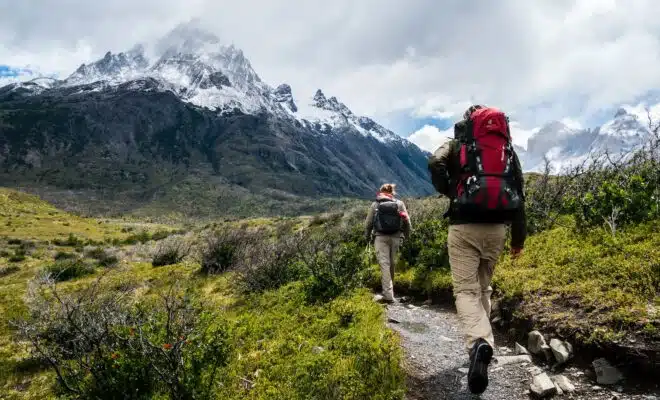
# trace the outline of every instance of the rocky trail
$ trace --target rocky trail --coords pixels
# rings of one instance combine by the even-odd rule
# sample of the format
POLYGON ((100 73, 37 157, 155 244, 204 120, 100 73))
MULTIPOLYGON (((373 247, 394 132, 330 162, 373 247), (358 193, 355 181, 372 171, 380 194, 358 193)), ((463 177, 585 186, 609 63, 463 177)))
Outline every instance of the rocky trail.
MULTIPOLYGON (((604 361, 598 368, 605 373, 597 380, 595 369, 582 369, 572 365, 570 360, 557 372, 553 371, 552 365, 540 362, 539 358, 519 353, 527 350, 528 342, 521 345, 510 342, 503 336, 496 336, 495 357, 489 368, 489 386, 486 392, 480 396, 470 394, 467 387, 468 358, 463 346, 463 339, 458 318, 453 308, 432 306, 428 304, 418 305, 403 302, 387 306, 388 326, 400 334, 406 357, 406 369, 408 373, 408 400, 435 399, 457 399, 512 400, 538 398, 649 400, 660 400, 660 388, 641 390, 632 385, 626 386, 624 379, 612 385, 599 384, 598 380, 617 378, 617 371, 604 361)), ((549 351, 549 346, 543 343, 544 347, 549 351)))

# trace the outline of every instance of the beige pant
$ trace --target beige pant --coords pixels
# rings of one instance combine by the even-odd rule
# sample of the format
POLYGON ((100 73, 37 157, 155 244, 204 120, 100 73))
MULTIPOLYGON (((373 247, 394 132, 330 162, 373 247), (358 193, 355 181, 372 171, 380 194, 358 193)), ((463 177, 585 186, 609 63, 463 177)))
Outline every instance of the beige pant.
POLYGON ((503 250, 506 237, 506 224, 464 224, 450 226, 448 236, 448 247, 457 312, 462 324, 466 338, 466 346, 469 350, 477 340, 481 338, 487 341, 490 345, 494 347, 494 339, 490 321, 492 288, 491 283, 495 265, 503 250))
POLYGON ((382 288, 383 296, 386 300, 394 300, 393 286, 394 272, 398 256, 398 252, 401 245, 402 239, 401 234, 395 234, 393 235, 376 235, 374 245, 377 259, 381 269, 382 288))

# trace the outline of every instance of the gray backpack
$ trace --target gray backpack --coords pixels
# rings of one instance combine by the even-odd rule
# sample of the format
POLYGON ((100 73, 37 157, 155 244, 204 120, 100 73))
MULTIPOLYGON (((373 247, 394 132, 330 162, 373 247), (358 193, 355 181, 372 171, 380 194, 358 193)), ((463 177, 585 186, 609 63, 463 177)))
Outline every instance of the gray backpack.
POLYGON ((402 225, 402 219, 398 207, 398 203, 394 200, 379 200, 377 206, 374 216, 374 231, 385 234, 393 234, 401 231, 402 225))

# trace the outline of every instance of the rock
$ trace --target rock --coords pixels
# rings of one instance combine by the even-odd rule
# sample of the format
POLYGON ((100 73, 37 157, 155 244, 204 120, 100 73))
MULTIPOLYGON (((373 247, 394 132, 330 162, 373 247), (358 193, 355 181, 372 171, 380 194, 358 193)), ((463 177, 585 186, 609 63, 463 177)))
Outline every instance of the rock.
POLYGON ((532 353, 537 355, 543 353, 543 346, 547 346, 545 340, 542 334, 538 331, 531 331, 528 336, 528 350, 532 353))
POLYGON ((555 383, 554 384, 557 391, 556 394, 560 396, 562 396, 564 393, 562 389, 555 383))
POLYGON ((595 385, 593 387, 592 385, 592 390, 594 391, 598 391, 602 390, 602 387, 595 385))
POLYGON ((576 388, 575 387, 567 377, 563 375, 558 375, 552 378, 552 379, 555 384, 564 392, 568 393, 572 393, 574 392, 576 388))
POLYGON ((407 304, 406 307, 407 308, 411 310, 414 310, 418 308, 418 307, 412 304, 407 304))
POLYGON ((528 368, 527 369, 527 370, 533 377, 539 375, 543 373, 543 371, 540 367, 536 366, 532 366, 528 368))
POLYGON ((494 358, 495 364, 499 366, 514 364, 529 363, 533 362, 530 355, 516 355, 514 356, 498 356, 494 358))
POLYGON ((325 351, 324 347, 316 346, 312 348, 312 352, 315 354, 319 354, 325 351))
POLYGON ((391 323, 398 324, 401 322, 393 318, 388 318, 388 322, 391 323))
POLYGON ((566 363, 570 359, 572 355, 568 346, 563 341, 553 338, 550 342, 550 347, 553 353, 554 357, 560 365, 566 363))
POLYGON ((384 298, 382 295, 376 294, 375 296, 374 294, 373 301, 376 302, 382 302, 384 298))
POLYGON ((596 379, 598 384, 605 385, 613 385, 617 383, 623 379, 623 376, 620 371, 613 366, 604 358, 594 360, 592 364, 596 373, 596 379))
POLYGON ((463 374, 468 374, 469 370, 468 368, 459 368, 458 371, 463 374))
POLYGON ((533 382, 530 388, 533 394, 539 398, 548 397, 557 394, 557 389, 555 385, 545 372, 534 377, 533 382))
POLYGON ((530 353, 526 348, 518 343, 515 343, 515 354, 520 355, 529 355, 530 353))
POLYGON ((555 358, 552 349, 549 345, 545 344, 541 347, 541 351, 544 356, 549 363, 553 363, 555 358))
POLYGON ((492 324, 496 324, 500 322, 502 320, 500 316, 495 316, 497 317, 494 317, 491 321, 492 324))
POLYGON ((433 303, 431 299, 427 299, 429 300, 424 301, 423 305, 428 306, 432 305, 432 303, 433 303))

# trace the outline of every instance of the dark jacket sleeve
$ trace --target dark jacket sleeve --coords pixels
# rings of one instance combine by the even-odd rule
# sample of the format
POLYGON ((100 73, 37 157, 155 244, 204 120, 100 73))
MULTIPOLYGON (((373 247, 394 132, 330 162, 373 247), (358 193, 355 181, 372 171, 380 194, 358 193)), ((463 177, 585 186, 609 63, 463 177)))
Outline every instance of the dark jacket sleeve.
POLYGON ((376 204, 377 203, 372 203, 369 208, 367 215, 364 222, 364 230, 365 238, 369 241, 371 237, 373 229, 373 220, 375 212, 376 204))
POLYGON ((526 225, 527 225, 525 208, 526 202, 524 190, 524 177, 521 165, 518 157, 514 150, 514 159, 515 179, 518 193, 522 196, 522 206, 512 222, 511 233, 511 246, 515 248, 523 248, 527 236, 526 225))
POLYGON ((450 181, 449 173, 452 151, 455 144, 455 140, 450 140, 446 142, 435 151, 429 159, 428 168, 431 175, 432 183, 437 191, 441 194, 448 196, 450 195, 450 181))

